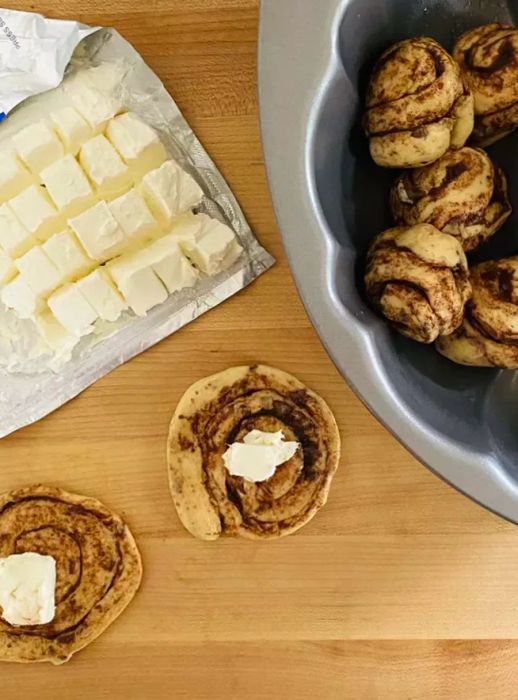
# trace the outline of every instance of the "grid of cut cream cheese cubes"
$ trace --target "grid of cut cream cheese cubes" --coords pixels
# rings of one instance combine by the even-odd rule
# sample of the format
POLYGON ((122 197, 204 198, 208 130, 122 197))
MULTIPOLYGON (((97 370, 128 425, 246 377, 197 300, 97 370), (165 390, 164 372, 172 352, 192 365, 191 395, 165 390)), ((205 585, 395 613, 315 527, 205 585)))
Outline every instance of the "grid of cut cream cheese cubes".
POLYGON ((140 317, 181 289, 195 285, 200 274, 212 275, 230 266, 243 252, 231 228, 203 214, 192 213, 204 196, 199 184, 169 156, 157 133, 138 116, 124 110, 119 103, 92 87, 70 97, 73 103, 22 129, 12 137, 0 158, 0 300, 22 318, 32 318, 50 348, 56 350, 90 332, 97 321, 114 322, 128 308, 140 317))

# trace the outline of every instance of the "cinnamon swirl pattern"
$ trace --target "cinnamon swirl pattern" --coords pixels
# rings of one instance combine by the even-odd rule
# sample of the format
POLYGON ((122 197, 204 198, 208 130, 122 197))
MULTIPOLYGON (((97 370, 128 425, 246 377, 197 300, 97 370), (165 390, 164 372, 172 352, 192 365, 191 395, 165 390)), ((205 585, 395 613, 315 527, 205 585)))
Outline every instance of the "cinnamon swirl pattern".
POLYGON ((501 169, 494 166, 485 152, 479 149, 465 147, 455 151, 449 151, 433 164, 414 170, 405 172, 396 180, 390 195, 391 208, 396 223, 402 225, 414 225, 418 223, 429 223, 444 232, 456 237, 461 243, 465 251, 472 251, 493 235, 503 224, 510 215, 511 207, 508 199, 506 179, 501 169))
POLYGON ((365 281, 367 294, 372 304, 401 334, 424 343, 432 343, 440 336, 450 334, 461 324, 465 305, 471 294, 467 262, 462 247, 457 239, 440 231, 428 224, 420 224, 410 228, 398 227, 387 230, 375 239, 368 253, 365 281))
POLYGON ((364 127, 369 140, 371 155, 377 164, 387 167, 415 167, 431 163, 443 155, 450 147, 457 148, 464 145, 473 128, 473 99, 461 76, 460 68, 450 55, 432 38, 420 37, 395 44, 382 55, 374 68, 368 88, 364 127))
POLYGON ((206 540, 216 540, 221 534, 236 535, 251 539, 270 539, 290 534, 308 522, 326 501, 331 482, 339 461, 340 439, 335 419, 324 401, 294 377, 274 368, 259 365, 232 368, 195 383, 180 400, 170 426, 168 454, 170 488, 179 517, 186 529, 196 537, 206 540), (300 445, 293 457, 278 468, 273 476, 263 482, 255 483, 230 474, 225 468, 222 456, 228 445, 239 441, 254 428, 268 433, 282 430, 286 441, 298 441, 300 445))
POLYGON ((472 137, 474 143, 481 145, 488 145, 513 131, 518 125, 518 29, 510 25, 490 24, 466 32, 457 41, 452 54, 459 64, 473 95, 475 112, 475 126, 472 137))
POLYGON ((0 557, 26 552, 33 552, 54 557, 56 561, 56 609, 54 618, 49 624, 34 626, 12 626, 0 618, 0 660, 23 662, 49 661, 57 665, 68 661, 72 655, 93 641, 127 606, 139 587, 142 571, 140 556, 132 535, 121 519, 96 500, 68 493, 59 489, 39 485, 22 489, 0 496, 0 557))
POLYGON ((497 261, 491 261, 475 266, 471 271, 473 294, 471 301, 467 305, 465 318, 461 327, 452 334, 439 339, 436 346, 440 353, 455 362, 466 365, 496 367, 507 369, 518 369, 518 256, 497 261))

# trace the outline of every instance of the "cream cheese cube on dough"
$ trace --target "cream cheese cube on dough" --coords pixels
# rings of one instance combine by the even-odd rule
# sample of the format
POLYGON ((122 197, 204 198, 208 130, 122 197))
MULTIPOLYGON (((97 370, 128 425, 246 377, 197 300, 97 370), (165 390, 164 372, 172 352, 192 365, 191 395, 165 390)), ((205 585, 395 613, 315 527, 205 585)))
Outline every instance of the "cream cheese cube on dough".
POLYGON ((170 234, 156 241, 145 249, 145 255, 155 272, 164 284, 170 294, 184 288, 193 286, 199 276, 197 271, 189 262, 182 252, 174 235, 170 234))
POLYGON ((67 155, 42 171, 41 179, 56 207, 69 217, 80 213, 94 204, 96 200, 93 190, 87 178, 76 159, 71 155, 67 155))
POLYGON ((179 220, 173 227, 172 232, 176 235, 180 246, 188 258, 203 272, 209 275, 213 275, 227 268, 238 258, 243 250, 237 241, 235 234, 230 227, 204 214, 197 214, 179 220))
POLYGON ((64 147, 56 134, 50 126, 44 121, 40 121, 32 124, 24 128, 12 137, 12 142, 17 152, 21 159, 36 176, 50 164, 64 155, 64 147))
POLYGON ((15 266, 12 260, 6 252, 0 249, 0 284, 4 284, 10 281, 16 275, 17 271, 15 266))
POLYGON ((53 233, 59 225, 60 219, 57 211, 44 188, 38 185, 32 185, 10 200, 8 204, 24 227, 36 238, 40 240, 45 240, 53 233))
POLYGON ((56 291, 48 300, 48 304, 52 312, 58 321, 68 332, 77 337, 90 333, 93 330, 92 325, 97 319, 98 315, 93 308, 81 293, 75 284, 69 284, 56 291))
POLYGON ((0 293, 0 297, 5 306, 15 311, 21 319, 25 319, 33 317, 43 306, 42 300, 28 284, 20 274, 3 287, 0 293))
POLYGON ((151 169, 159 167, 167 158, 167 153, 156 131, 133 113, 127 112, 112 119, 108 124, 106 134, 125 162, 137 173, 141 175, 151 169))
POLYGON ((50 259, 47 256, 41 246, 35 246, 24 255, 16 260, 15 264, 25 281, 34 291, 40 297, 45 298, 64 282, 63 275, 50 259))
POLYGON ((124 256, 108 263, 107 267, 109 272, 126 301, 136 314, 144 317, 150 309, 166 300, 168 295, 167 290, 149 265, 144 250, 133 254, 124 256))
POLYGON ((111 322, 116 321, 127 307, 127 305, 115 286, 113 282, 105 270, 101 269, 96 269, 86 277, 80 280, 77 284, 78 289, 92 306, 102 320, 111 322))
POLYGON ((0 245, 3 249, 10 257, 14 258, 26 252, 35 242, 34 235, 24 227, 8 204, 0 205, 0 245))
POLYGON ((82 144, 94 135, 92 128, 74 107, 68 106, 55 111, 50 114, 50 119, 57 133, 64 144, 67 151, 73 155, 77 154, 82 144))
POLYGON ((203 197, 203 192, 197 182, 173 160, 168 160, 159 167, 147 173, 142 179, 141 190, 152 212, 161 223, 167 225, 176 217, 187 212, 200 203, 203 197))
POLYGON ((95 186, 100 196, 108 199, 116 197, 127 191, 131 187, 132 181, 128 166, 124 163, 117 152, 105 136, 99 135, 85 142, 80 151, 79 160, 86 173, 95 186))
POLYGON ((42 246, 43 250, 49 258, 59 270, 66 281, 74 281, 86 274, 95 266, 95 262, 90 258, 86 254, 73 233, 69 230, 64 230, 54 235, 46 242, 42 246))
POLYGON ((9 554, 0 558, 0 606, 2 610, 2 618, 12 626, 25 625, 33 626, 47 624, 55 618, 56 561, 51 555, 42 555, 36 552, 25 552, 16 554, 9 554))
POLYGON ((23 165, 14 151, 7 150, 0 154, 0 203, 3 203, 18 194, 33 183, 33 177, 27 169, 23 165))
POLYGON ((134 241, 139 241, 152 238, 154 233, 158 232, 158 225, 145 202, 143 196, 134 188, 125 194, 112 201, 108 204, 110 210, 129 240, 134 241))
POLYGON ((75 218, 69 220, 69 224, 77 236, 88 254, 93 259, 102 263, 119 254, 128 242, 123 230, 118 224, 106 202, 101 201, 75 218))
POLYGON ((123 109, 121 105, 117 100, 93 87, 82 85, 71 91, 71 98, 74 106, 95 132, 99 134, 105 131, 108 121, 123 109))

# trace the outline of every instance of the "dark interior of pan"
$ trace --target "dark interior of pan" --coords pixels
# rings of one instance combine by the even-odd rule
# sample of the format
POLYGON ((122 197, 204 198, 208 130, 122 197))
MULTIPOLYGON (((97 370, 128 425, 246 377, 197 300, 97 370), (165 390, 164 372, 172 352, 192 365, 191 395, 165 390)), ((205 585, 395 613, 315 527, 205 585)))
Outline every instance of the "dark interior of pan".
MULTIPOLYGON (((378 337, 376 343, 384 348, 380 358, 397 392, 412 412, 425 412, 431 427, 469 447, 486 451, 489 445, 496 451, 509 474, 518 477, 518 390, 514 373, 458 366, 443 358, 430 347, 413 342, 391 332, 367 309, 361 291, 361 278, 366 249, 372 237, 392 224, 388 204, 388 192, 395 175, 394 171, 378 168, 369 157, 367 142, 360 129, 360 112, 364 90, 374 61, 392 42, 419 35, 433 36, 450 51, 456 37, 468 28, 493 21, 513 23, 518 17, 518 3, 501 3, 496 0, 450 1, 416 0, 353 0, 347 4, 340 26, 338 45, 350 92, 343 104, 346 136, 342 154, 342 196, 337 199, 326 178, 326 168, 318 167, 319 141, 315 139, 316 183, 323 211, 334 234, 342 246, 353 246, 356 250, 356 285, 340 284, 337 288, 342 295, 342 302, 360 312, 362 320, 378 337)), ((500 232, 470 259, 474 261, 518 253, 518 132, 487 149, 493 160, 502 167, 509 177, 510 196, 514 207, 513 215, 500 232)), ((327 124, 324 99, 320 123, 327 124)))
MULTIPOLYGON (((414 36, 431 35, 451 51, 455 38, 469 28, 492 22, 518 23, 518 0, 263 0, 259 57, 259 85, 263 141, 272 196, 292 270, 310 317, 335 363, 372 411, 420 458, 445 479, 490 508, 518 522, 518 373, 458 366, 440 356, 432 347, 412 342, 395 333, 367 306, 361 288, 366 249, 374 236, 392 225, 387 194, 397 172, 377 167, 370 158, 367 143, 360 126, 363 98, 369 73, 378 55, 394 42, 414 36)), ((518 253, 518 131, 488 149, 492 159, 506 171, 514 214, 492 240, 471 257, 472 262, 518 253)))

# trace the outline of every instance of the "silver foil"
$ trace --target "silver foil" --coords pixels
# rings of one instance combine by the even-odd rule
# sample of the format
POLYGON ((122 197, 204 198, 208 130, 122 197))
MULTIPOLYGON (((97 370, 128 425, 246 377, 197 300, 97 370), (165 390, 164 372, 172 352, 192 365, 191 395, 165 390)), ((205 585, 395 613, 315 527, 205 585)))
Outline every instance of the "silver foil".
MULTIPOLYGON (((78 71, 114 64, 118 75, 113 90, 127 108, 137 113, 158 130, 171 155, 198 180, 206 195, 201 210, 230 224, 245 251, 231 268, 213 277, 203 277, 194 287, 174 295, 143 318, 128 314, 115 326, 108 326, 82 340, 68 361, 60 366, 47 356, 34 353, 30 343, 19 343, 18 350, 27 361, 0 370, 0 438, 38 420, 73 398, 104 375, 161 340, 245 287, 274 263, 272 256, 262 248, 254 236, 231 190, 183 117, 176 104, 159 79, 130 44, 113 29, 102 29, 82 41, 77 48, 67 69, 65 80, 73 79, 78 71)), ((9 329, 8 312, 0 308, 0 324, 9 329)), ((10 130, 0 128, 0 140, 10 130)), ((15 324, 11 342, 17 343, 15 324)), ((5 121, 5 127, 9 127, 10 117, 5 121)))

